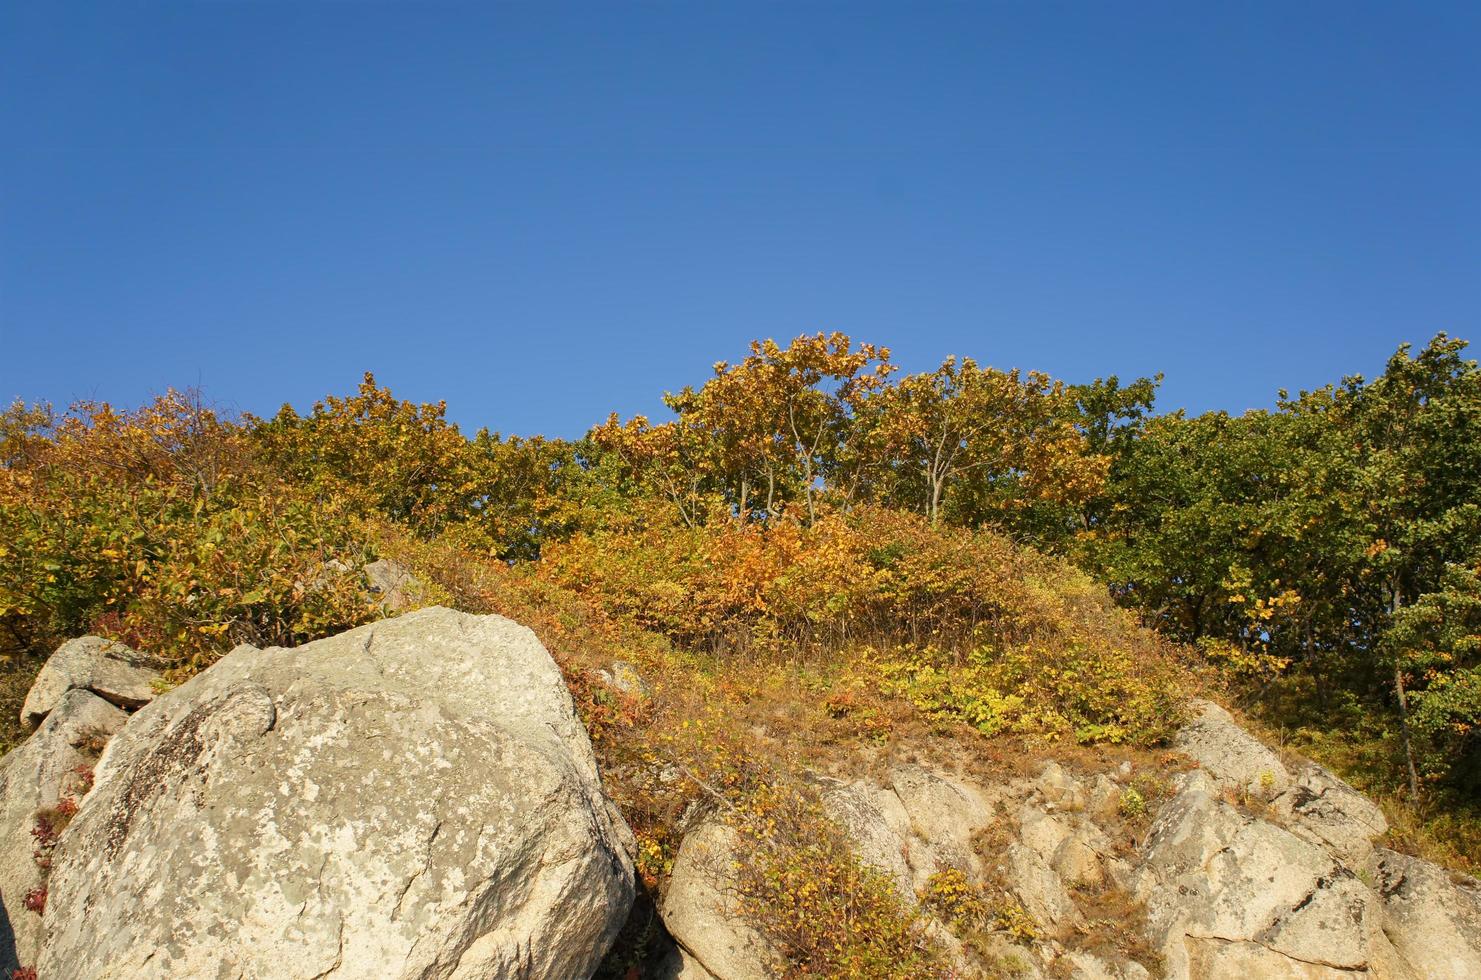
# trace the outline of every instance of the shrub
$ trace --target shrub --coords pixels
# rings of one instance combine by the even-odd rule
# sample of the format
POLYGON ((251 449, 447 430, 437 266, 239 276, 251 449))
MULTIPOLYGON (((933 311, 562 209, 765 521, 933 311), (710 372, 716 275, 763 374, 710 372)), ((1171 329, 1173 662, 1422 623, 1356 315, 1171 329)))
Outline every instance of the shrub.
POLYGON ((922 518, 876 508, 861 508, 847 515, 829 514, 810 526, 797 519, 780 519, 767 526, 731 522, 682 528, 655 519, 550 545, 535 574, 588 597, 614 615, 694 650, 774 656, 848 655, 868 644, 878 645, 879 684, 932 717, 966 723, 989 735, 1003 731, 1072 737, 1082 742, 1155 742, 1177 722, 1178 689, 1173 649, 1111 604, 1103 589, 1061 562, 1021 549, 992 533, 930 527, 922 518))
POLYGON ((786 965, 786 975, 891 980, 912 980, 950 975, 928 938, 921 918, 901 903, 890 876, 859 861, 845 833, 826 817, 816 797, 790 782, 776 779, 761 781, 726 814, 726 821, 739 833, 741 853, 737 860, 739 910, 778 949, 786 965))
POLYGON ((0 471, 0 615, 18 628, 37 652, 50 652, 61 640, 89 630, 120 639, 190 670, 205 666, 236 643, 291 645, 356 625, 378 614, 355 574, 333 574, 333 569, 363 561, 363 531, 343 505, 318 499, 253 463, 239 431, 189 396, 171 392, 135 412, 118 413, 106 405, 79 404, 69 415, 2 429, 8 465, 0 471))
POLYGON ((1118 802, 1118 810, 1124 816, 1135 818, 1143 815, 1146 811, 1147 805, 1144 796, 1134 787, 1130 787, 1122 792, 1118 802))
POLYGON ((959 930, 971 931, 983 928, 992 917, 992 910, 980 892, 959 868, 948 868, 932 875, 919 896, 923 907, 929 910, 959 930))

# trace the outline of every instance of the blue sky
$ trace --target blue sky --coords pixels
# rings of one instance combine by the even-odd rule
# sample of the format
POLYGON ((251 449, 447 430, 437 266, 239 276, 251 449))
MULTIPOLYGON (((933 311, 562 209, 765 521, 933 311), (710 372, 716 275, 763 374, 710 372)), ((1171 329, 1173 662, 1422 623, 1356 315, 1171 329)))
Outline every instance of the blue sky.
POLYGON ((612 410, 656 412, 661 391, 703 380, 714 360, 740 357, 749 338, 838 329, 892 347, 906 369, 927 369, 951 352, 1073 379, 1166 372, 1161 405, 1199 410, 1269 405, 1274 393, 1377 370, 1396 344, 1442 331, 1481 338, 1481 6, 1365 3, 564 4, 314 3, 12 3, 0 13, 0 397, 61 402, 84 396, 134 404, 163 387, 199 384, 225 405, 261 413, 351 389, 367 369, 405 398, 446 401, 463 426, 574 436, 612 410))

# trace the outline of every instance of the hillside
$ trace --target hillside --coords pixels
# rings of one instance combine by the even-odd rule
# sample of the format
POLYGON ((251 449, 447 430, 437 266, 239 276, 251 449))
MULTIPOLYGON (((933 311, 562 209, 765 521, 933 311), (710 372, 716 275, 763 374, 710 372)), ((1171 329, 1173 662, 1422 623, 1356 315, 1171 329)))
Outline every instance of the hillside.
MULTIPOLYGON (((14 406, 0 429, 0 602, 15 720, 40 664, 67 640, 91 633, 139 652, 157 675, 149 691, 209 689, 225 654, 242 645, 292 650, 421 606, 500 615, 530 629, 557 664, 620 822, 637 886, 600 976, 655 975, 677 940, 694 955, 716 921, 693 872, 697 834, 718 838, 741 874, 722 888, 760 975, 948 977, 964 970, 1215 976, 1276 969, 1424 973, 1384 920, 1409 913, 1382 900, 1439 869, 1476 870, 1481 854, 1476 805, 1481 514, 1481 373, 1443 336, 1415 356, 1402 349, 1379 380, 1353 379, 1241 417, 1154 414, 1155 380, 1074 385, 952 358, 931 373, 896 377, 888 350, 822 336, 756 344, 748 357, 667 398, 673 421, 610 418, 578 442, 460 433, 440 406, 403 403, 368 376, 358 393, 269 418, 223 418, 194 394, 170 393, 143 408, 14 406), (1177 841, 1195 833, 1239 856, 1201 908, 1181 889, 1177 841), (1260 923, 1216 920, 1273 848, 1294 869, 1260 923), (1289 918, 1309 904, 1362 910, 1339 955, 1289 918), (1238 723, 1203 698, 1241 709, 1238 723)), ((437 672, 421 638, 402 638, 409 656, 437 672)), ((420 679, 414 697, 437 703, 448 693, 420 679)))

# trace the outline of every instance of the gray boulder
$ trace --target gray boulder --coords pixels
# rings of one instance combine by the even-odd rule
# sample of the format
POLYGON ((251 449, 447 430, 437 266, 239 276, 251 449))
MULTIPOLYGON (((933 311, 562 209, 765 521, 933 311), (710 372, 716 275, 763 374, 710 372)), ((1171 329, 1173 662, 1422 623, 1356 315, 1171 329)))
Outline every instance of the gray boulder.
POLYGON ((473 616, 432 607, 290 650, 242 648, 136 714, 103 754, 92 796, 64 835, 53 866, 40 971, 50 977, 419 978, 574 978, 590 975, 622 925, 634 895, 631 833, 602 790, 590 744, 555 664, 530 631, 498 616, 473 616))
POLYGON ((986 870, 973 839, 997 820, 993 805, 1002 794, 1001 788, 980 786, 958 777, 914 764, 892 766, 882 783, 864 780, 846 784, 833 780, 821 780, 823 805, 829 816, 845 830, 858 859, 892 876, 900 899, 913 905, 918 891, 926 887, 934 874, 954 867, 980 879, 986 870))
POLYGON ((1045 927, 1078 921, 1078 914, 1062 880, 1054 870, 1037 852, 1015 840, 1008 845, 1004 855, 1004 868, 1009 887, 1035 922, 1045 927))
POLYGON ((1269 799, 1291 786, 1291 776, 1278 756, 1257 739, 1242 729, 1225 709, 1210 701, 1194 700, 1189 705, 1194 718, 1174 736, 1172 747, 1195 760, 1218 781, 1241 789, 1257 797, 1269 799))
POLYGON ((87 636, 64 642, 40 669, 23 705, 20 721, 34 729, 53 710, 66 692, 73 689, 86 690, 113 704, 126 709, 137 709, 154 698, 156 682, 162 677, 155 662, 120 643, 93 636, 87 636))
POLYGON ((1138 894, 1146 903, 1151 938, 1163 951, 1169 977, 1215 978, 1254 975, 1280 977, 1337 976, 1349 971, 1377 977, 1410 977, 1382 930, 1382 909, 1377 895, 1321 847, 1273 823, 1244 815, 1214 795, 1212 783, 1199 772, 1188 777, 1181 792, 1162 809, 1147 837, 1137 878, 1138 894))
POLYGON ((717 819, 707 819, 686 834, 677 853, 662 911, 664 925, 683 951, 673 962, 678 976, 722 980, 767 980, 775 974, 776 953, 764 937, 743 918, 737 907, 735 891, 738 838, 735 831, 717 819))
POLYGON ((1284 824, 1295 833, 1329 849, 1349 868, 1366 868, 1374 857, 1373 841, 1386 832, 1389 827, 1381 808, 1320 766, 1309 764, 1298 772, 1292 785, 1272 802, 1274 811, 1284 824))
POLYGON ((1412 965, 1418 975, 1435 980, 1458 980, 1481 977, 1481 880, 1453 873, 1428 862, 1387 850, 1379 850, 1377 857, 1379 888, 1383 898, 1385 928, 1401 955, 1412 965))
POLYGON ((391 613, 401 613, 413 608, 426 601, 426 588, 406 567, 387 559, 379 559, 364 566, 362 570, 370 591, 378 600, 382 608, 391 613))
POLYGON ((848 784, 835 780, 821 780, 824 790, 822 798, 825 811, 847 834, 852 848, 860 860, 889 875, 894 882, 897 895, 902 901, 914 903, 916 899, 917 881, 924 881, 935 869, 938 863, 925 844, 911 836, 908 815, 892 789, 883 789, 863 781, 848 784), (918 875, 917 867, 926 873, 918 875))
POLYGON ((0 976, 9 976, 14 967, 35 965, 42 937, 42 917, 24 907, 25 895, 45 884, 45 873, 36 860, 37 842, 32 833, 39 815, 49 819, 63 799, 79 799, 86 793, 88 782, 84 773, 92 768, 106 739, 124 726, 127 713, 87 691, 74 688, 63 693, 34 734, 0 761, 0 901, 4 904, 0 920, 0 976))

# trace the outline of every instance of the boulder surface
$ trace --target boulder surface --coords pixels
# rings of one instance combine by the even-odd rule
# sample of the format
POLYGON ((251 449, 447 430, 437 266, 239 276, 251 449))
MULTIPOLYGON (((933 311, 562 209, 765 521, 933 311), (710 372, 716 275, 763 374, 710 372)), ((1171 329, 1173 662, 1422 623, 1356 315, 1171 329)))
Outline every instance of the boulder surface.
POLYGON ((149 702, 155 695, 154 686, 161 676, 153 661, 122 644, 95 636, 87 636, 66 641, 45 663, 35 679, 22 708, 21 721, 34 729, 58 703, 66 692, 73 689, 87 690, 118 707, 133 710, 149 702))
POLYGON ((53 866, 40 973, 49 977, 420 978, 588 977, 622 925, 634 895, 631 833, 601 789, 592 749, 556 666, 531 632, 504 618, 429 608, 289 650, 240 647, 204 673, 140 710, 107 746, 90 799, 62 838, 53 866))
POLYGON ((33 833, 39 817, 54 822, 58 805, 64 800, 75 802, 86 793, 90 773, 105 740, 124 726, 127 713, 87 691, 76 689, 66 691, 45 717, 37 731, 0 761, 0 976, 9 977, 16 966, 34 966, 42 937, 42 917, 25 907, 26 895, 45 886, 45 873, 37 859, 38 841, 33 833))

